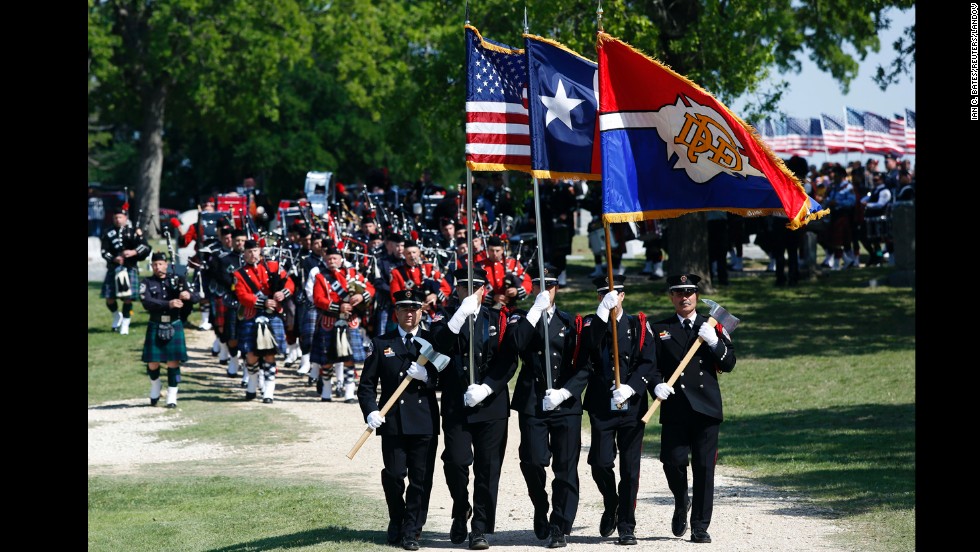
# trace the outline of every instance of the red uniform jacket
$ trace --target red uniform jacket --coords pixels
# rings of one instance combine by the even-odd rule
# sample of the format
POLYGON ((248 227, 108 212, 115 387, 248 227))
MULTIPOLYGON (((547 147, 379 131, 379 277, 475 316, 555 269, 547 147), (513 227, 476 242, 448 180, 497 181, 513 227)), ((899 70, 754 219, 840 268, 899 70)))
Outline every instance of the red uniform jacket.
MULTIPOLYGON (((281 290, 287 298, 294 293, 295 289, 292 280, 284 270, 280 268, 277 261, 267 261, 268 271, 265 264, 261 261, 253 266, 247 264, 235 272, 235 279, 234 290, 243 310, 244 319, 254 318, 264 307, 265 298, 272 297, 273 294, 270 289, 269 271, 278 275, 283 286, 281 290), (259 292, 263 295, 260 299, 259 292)), ((279 314, 283 313, 283 308, 280 303, 275 313, 279 314)))
POLYGON ((322 328, 328 330, 333 328, 340 314, 340 305, 345 302, 350 302, 351 296, 359 291, 365 301, 358 304, 347 319, 349 328, 359 328, 362 316, 367 316, 375 293, 375 287, 360 273, 353 267, 339 269, 331 274, 326 274, 322 271, 316 273, 313 288, 313 303, 321 315, 320 322, 322 328))
POLYGON ((526 273, 524 267, 515 259, 507 257, 504 261, 492 262, 488 260, 483 263, 488 279, 488 284, 493 287, 492 293, 484 295, 484 304, 490 306, 494 305, 494 296, 505 293, 508 287, 517 287, 517 297, 512 299, 508 307, 512 307, 515 301, 525 299, 531 292, 531 279, 526 273))
POLYGON ((420 266, 414 267, 403 264, 395 268, 391 274, 390 285, 393 304, 395 293, 405 289, 424 289, 438 295, 437 306, 446 306, 448 298, 452 293, 452 288, 439 271, 430 263, 424 263, 420 266))

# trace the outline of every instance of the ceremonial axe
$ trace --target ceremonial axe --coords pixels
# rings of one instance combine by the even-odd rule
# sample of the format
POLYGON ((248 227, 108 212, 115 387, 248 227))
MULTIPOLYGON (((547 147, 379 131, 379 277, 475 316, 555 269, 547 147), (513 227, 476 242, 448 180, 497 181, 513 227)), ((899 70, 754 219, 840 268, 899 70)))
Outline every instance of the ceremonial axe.
MULTIPOLYGON (((450 361, 449 357, 436 351, 428 341, 420 337, 414 337, 413 341, 419 346, 420 351, 417 363, 421 365, 429 364, 435 368, 437 372, 443 371, 450 361)), ((389 410, 393 407, 400 396, 405 390, 413 378, 410 376, 406 376, 379 412, 381 416, 385 416, 389 410)), ((351 461, 358 451, 372 433, 374 428, 367 427, 353 447, 346 455, 351 461)))
MULTIPOLYGON (((726 311, 723 307, 716 302, 706 299, 701 300, 710 307, 709 314, 709 318, 706 323, 710 327, 715 327, 719 322, 723 327, 730 335, 735 329, 741 320, 726 311)), ((675 382, 693 357, 697 350, 704 341, 699 335, 697 339, 692 345, 687 353, 666 383, 672 387, 675 382)), ((661 399, 655 398, 652 406, 646 413, 641 420, 643 423, 647 423, 662 401, 661 399)))

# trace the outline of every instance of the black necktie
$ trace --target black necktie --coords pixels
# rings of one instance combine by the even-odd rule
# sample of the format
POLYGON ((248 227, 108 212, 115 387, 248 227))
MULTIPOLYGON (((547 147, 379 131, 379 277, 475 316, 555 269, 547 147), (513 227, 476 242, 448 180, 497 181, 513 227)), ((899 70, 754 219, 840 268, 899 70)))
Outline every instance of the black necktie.
POLYGON ((408 351, 414 357, 416 354, 415 348, 413 340, 413 333, 407 333, 405 337, 405 344, 408 351))
POLYGON ((690 320, 689 319, 685 319, 683 323, 688 338, 690 338, 692 334, 692 324, 690 320))

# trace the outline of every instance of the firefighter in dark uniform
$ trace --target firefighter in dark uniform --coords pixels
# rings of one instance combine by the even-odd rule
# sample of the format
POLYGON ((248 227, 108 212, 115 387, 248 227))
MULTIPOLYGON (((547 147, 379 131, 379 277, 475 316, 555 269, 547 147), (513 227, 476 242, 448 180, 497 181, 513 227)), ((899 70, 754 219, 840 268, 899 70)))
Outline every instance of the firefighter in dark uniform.
POLYGON ((101 255, 107 264, 107 271, 99 296, 105 299, 108 310, 113 314, 112 330, 117 331, 122 335, 128 335, 132 312, 133 290, 138 288, 138 262, 148 258, 152 249, 139 229, 135 229, 129 224, 127 212, 124 207, 118 207, 113 210, 113 225, 102 233, 101 240, 101 255), (119 311, 118 298, 123 300, 122 310, 119 311))
POLYGON ((584 400, 584 408, 590 413, 591 443, 588 459, 593 479, 603 497, 604 509, 599 528, 600 536, 607 537, 618 529, 618 545, 635 545, 635 512, 640 472, 642 444, 645 426, 641 419, 647 411, 648 406, 646 390, 656 364, 655 344, 646 331, 646 318, 644 314, 630 315, 623 312, 622 302, 625 297, 625 275, 615 275, 612 292, 606 276, 593 279, 600 301, 595 314, 584 318, 580 358, 588 359, 590 377, 584 400), (617 382, 613 358, 612 325, 609 319, 615 315, 619 377, 617 382), (614 468, 618 450, 620 480, 617 488, 614 468))
POLYGON ((722 398, 717 377, 721 372, 732 372, 736 362, 735 353, 729 334, 718 324, 714 329, 705 324, 708 318, 695 311, 699 297, 697 287, 700 277, 693 274, 670 275, 667 279, 669 297, 676 313, 651 325, 652 337, 656 342, 657 364, 653 374, 653 394, 663 402, 660 409, 661 437, 660 458, 669 488, 674 496, 675 506, 672 522, 672 533, 681 537, 687 530, 687 513, 690 509, 691 542, 708 543, 712 540, 707 531, 712 516, 715 465, 717 460, 719 427, 723 419, 722 398), (672 387, 666 383, 699 336, 704 340, 672 387), (688 498, 687 468, 690 456, 693 483, 692 498, 688 498))
MULTIPOLYGON (((567 545, 565 536, 571 532, 577 511, 579 499, 579 481, 577 469, 580 456, 583 407, 580 397, 588 382, 587 362, 575 362, 582 319, 556 308, 554 301, 558 286, 554 267, 545 267, 543 291, 537 264, 532 264, 530 270, 535 301, 526 314, 515 312, 509 317, 504 341, 495 361, 509 363, 511 367, 503 373, 514 374, 518 357, 522 363, 510 407, 518 412, 521 437, 519 448, 520 465, 535 512, 533 526, 537 539, 549 539, 548 548, 563 547, 567 545), (546 467, 551 463, 553 476, 550 519, 548 515, 549 499, 546 487, 546 467), (544 328, 547 328, 551 358, 549 363, 551 382, 546 379, 544 328)), ((490 378, 485 382, 493 389, 499 389, 508 382, 490 378)))
POLYGON ((180 363, 188 360, 184 329, 180 314, 185 305, 195 302, 196 294, 192 294, 185 279, 173 272, 168 271, 169 264, 164 253, 153 253, 151 258, 152 276, 141 281, 139 285, 139 293, 141 304, 149 315, 142 354, 142 361, 147 363, 147 370, 151 383, 149 399, 151 406, 156 406, 161 395, 160 364, 166 363, 168 389, 166 403, 167 408, 175 408, 177 404, 177 395, 180 378, 180 363))
POLYGON ((418 364, 419 345, 413 342, 415 335, 430 341, 432 335, 421 325, 423 296, 418 289, 404 289, 393 295, 397 328, 372 339, 371 350, 365 362, 357 391, 358 404, 367 423, 381 438, 383 468, 381 478, 389 515, 387 542, 392 545, 400 544, 405 550, 418 550, 421 531, 426 521, 432 486, 439 431, 439 408, 436 393, 438 378, 436 371, 429 373, 424 366, 418 364), (405 389, 392 409, 382 417, 379 406, 387 403, 407 375, 415 379, 405 389), (380 398, 377 390, 380 383, 380 398))
MULTIPOLYGON (((508 433, 509 391, 506 374, 496 374, 498 381, 505 383, 494 388, 484 382, 505 331, 506 314, 481 304, 488 289, 486 273, 481 267, 473 267, 473 294, 469 295, 468 268, 455 269, 457 307, 451 318, 443 318, 432 326, 434 349, 451 357, 450 367, 440 375, 442 425, 444 436, 443 468, 450 493, 453 499, 451 541, 457 545, 467 538, 467 520, 472 515, 469 548, 478 550, 490 548, 485 533, 493 534, 500 476, 508 433), (470 332, 468 320, 473 317, 473 366, 476 381, 470 381, 470 332), (471 508, 468 489, 470 464, 474 472, 473 503, 471 508)), ((507 370, 509 365, 497 364, 498 369, 507 370)))

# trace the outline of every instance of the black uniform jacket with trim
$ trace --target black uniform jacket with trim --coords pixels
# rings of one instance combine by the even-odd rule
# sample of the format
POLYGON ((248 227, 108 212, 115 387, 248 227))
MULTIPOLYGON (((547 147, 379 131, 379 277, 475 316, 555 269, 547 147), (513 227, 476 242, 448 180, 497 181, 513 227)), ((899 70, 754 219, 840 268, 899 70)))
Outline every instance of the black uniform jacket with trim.
POLYGON ((579 357, 588 361, 589 380, 584 399, 584 408, 593 416, 603 419, 626 415, 639 419, 646 413, 648 406, 647 389, 656 365, 656 352, 654 340, 648 335, 642 335, 648 330, 641 326, 639 316, 624 314, 617 322, 620 383, 628 385, 636 392, 628 399, 629 407, 626 411, 615 411, 611 409, 612 387, 615 382, 614 374, 612 334, 610 321, 605 321, 593 314, 586 317, 583 323, 581 347, 579 357), (640 349, 641 335, 643 344, 640 349))
MULTIPOLYGON (((660 423, 682 423, 688 420, 692 410, 723 421, 722 397, 717 374, 732 371, 736 362, 734 347, 729 337, 718 331, 719 341, 713 349, 703 342, 684 370, 673 385, 675 393, 662 403, 660 409, 660 423)), ((652 335, 646 336, 656 341, 657 363, 649 389, 651 393, 657 384, 666 382, 671 376, 695 341, 700 327, 707 322, 707 317, 697 313, 690 339, 675 313, 666 318, 651 324, 652 335)))
MULTIPOLYGON (((372 339, 372 349, 365 361, 357 391, 358 402, 365 420, 370 412, 381 409, 405 378, 412 362, 419 358, 410 354, 397 328, 391 331, 372 339), (380 382, 381 389, 379 398, 377 387, 380 382)), ((426 383, 414 378, 385 416, 385 423, 375 431, 381 436, 410 435, 439 435, 439 410, 436 392, 439 374, 431 364, 425 363, 428 379, 426 383)), ((419 326, 419 337, 430 342, 431 333, 419 326)))
POLYGON ((432 345, 435 350, 450 357, 450 363, 440 375, 439 380, 441 395, 441 411, 444 418, 472 423, 509 417, 510 395, 506 382, 496 388, 487 381, 492 367, 497 370, 495 379, 499 381, 504 378, 509 367, 502 363, 492 364, 501 340, 500 313, 482 305, 474 323, 474 370, 476 374, 476 383, 489 383, 493 392, 475 407, 467 407, 462 398, 470 382, 469 363, 469 323, 465 321, 457 335, 447 327, 451 316, 446 316, 431 326, 433 336, 432 345))
POLYGON ((504 339, 494 363, 501 362, 510 365, 506 370, 491 369, 491 374, 503 374, 507 378, 499 381, 495 375, 491 375, 486 382, 494 390, 506 384, 517 368, 517 360, 522 362, 511 403, 511 409, 538 417, 582 415, 583 411, 581 396, 588 382, 588 369, 584 362, 573 363, 577 336, 576 317, 564 311, 556 310, 548 326, 552 380, 550 388, 566 388, 573 395, 561 404, 557 410, 544 411, 542 402, 547 388, 545 365, 542 360, 545 354, 542 321, 546 319, 548 313, 544 313, 536 326, 532 326, 527 320, 525 311, 513 311, 508 320, 504 339))

